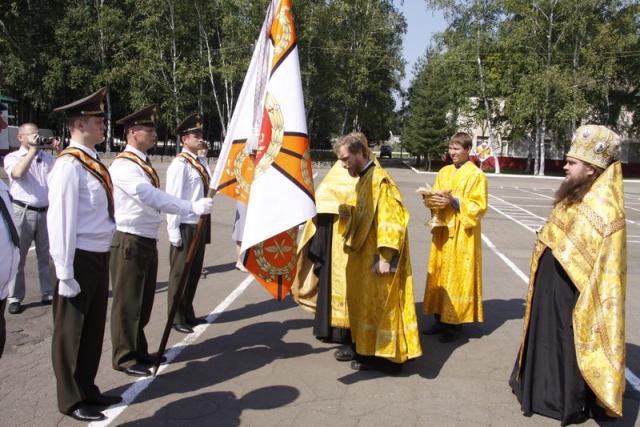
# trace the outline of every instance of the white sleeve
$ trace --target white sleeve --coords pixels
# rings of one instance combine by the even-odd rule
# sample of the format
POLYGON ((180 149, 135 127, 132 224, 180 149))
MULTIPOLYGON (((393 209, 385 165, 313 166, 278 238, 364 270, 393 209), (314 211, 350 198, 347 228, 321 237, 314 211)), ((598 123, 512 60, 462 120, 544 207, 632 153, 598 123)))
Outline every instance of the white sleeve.
POLYGON ((73 263, 76 247, 76 226, 78 211, 80 172, 72 161, 62 160, 57 162, 56 166, 49 176, 49 206, 47 214, 48 231, 50 247, 50 251, 55 267, 57 278, 63 280, 74 278, 74 267, 73 263))
MULTIPOLYGON (((186 168, 184 163, 176 158, 170 165, 167 171, 166 193, 174 197, 181 199, 183 198, 183 192, 186 168)), ((168 213, 166 217, 167 219, 167 229, 170 240, 177 240, 181 239, 179 225, 180 227, 180 215, 168 213)))
POLYGON ((184 200, 173 196, 153 186, 148 180, 147 176, 140 167, 127 160, 120 160, 121 163, 117 166, 121 171, 116 170, 116 172, 113 176, 115 186, 142 204, 147 205, 155 209, 169 214, 180 215, 185 215, 192 212, 192 205, 191 201, 184 200))
POLYGON ((11 182, 15 181, 11 174, 11 172, 14 167, 18 162, 18 158, 15 156, 11 155, 7 155, 4 157, 4 161, 3 163, 5 171, 10 182, 11 182))

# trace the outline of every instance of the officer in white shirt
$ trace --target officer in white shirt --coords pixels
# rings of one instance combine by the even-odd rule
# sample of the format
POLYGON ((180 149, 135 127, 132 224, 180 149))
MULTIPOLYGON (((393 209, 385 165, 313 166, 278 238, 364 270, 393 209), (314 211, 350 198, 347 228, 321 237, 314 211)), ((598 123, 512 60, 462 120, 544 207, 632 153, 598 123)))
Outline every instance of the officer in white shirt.
POLYGON ((160 180, 146 152, 153 147, 157 140, 155 125, 156 106, 152 105, 120 119, 116 123, 124 126, 127 145, 123 153, 117 156, 109 170, 114 186, 116 230, 112 241, 110 266, 113 294, 111 317, 112 361, 114 368, 133 376, 151 376, 149 365, 154 364, 156 356, 149 355, 144 328, 149 322, 155 294, 158 262, 157 243, 158 229, 162 220, 161 212, 178 215, 209 214, 213 205, 213 199, 203 198, 196 201, 184 200, 170 195, 159 189, 160 180))
MULTIPOLYGON (((2 356, 6 338, 6 329, 4 315, 5 307, 9 290, 9 284, 16 275, 20 259, 19 248, 19 236, 15 224, 11 207, 11 202, 9 193, 9 189, 4 182, 0 179, 0 261, 0 299, 0 359, 2 356)), ((1 114, 7 109, 5 105, 0 102, 0 132, 8 127, 1 114)))
POLYGON ((94 146, 104 141, 104 97, 107 90, 103 88, 88 97, 53 110, 66 112, 71 139, 70 146, 60 154, 49 176, 49 207, 47 215, 51 255, 58 281, 53 303, 54 327, 52 342, 52 359, 56 380, 58 407, 61 412, 81 421, 98 421, 106 418, 96 406, 108 406, 122 401, 120 397, 101 394, 94 382, 101 357, 108 298, 109 270, 109 251, 115 227, 113 205, 112 183, 107 169, 98 159, 94 146))
MULTIPOLYGON (((20 149, 5 156, 4 167, 10 181, 10 192, 13 202, 13 207, 16 224, 20 237, 20 262, 16 277, 9 285, 9 313, 17 314, 23 311, 22 301, 25 297, 25 282, 24 267, 31 243, 35 240, 35 249, 37 258, 41 298, 41 304, 50 305, 52 301, 52 287, 49 268, 49 244, 46 217, 46 213, 48 206, 48 191, 47 180, 54 163, 54 157, 45 151, 37 143, 39 130, 36 124, 26 123, 18 127, 17 138, 20 143, 20 149)), ((61 141, 56 140, 53 146, 57 151, 61 141)))
MULTIPOLYGON (((193 113, 181 122, 176 129, 184 150, 172 161, 167 171, 166 192, 181 199, 194 201, 206 196, 211 178, 207 170, 205 162, 197 156, 198 150, 203 148, 204 143, 203 138, 202 120, 200 114, 193 113)), ((195 236, 196 227, 200 216, 194 213, 183 215, 167 215, 167 227, 170 243, 170 269, 168 287, 169 310, 176 294, 181 276, 184 269, 188 249, 195 236)), ((202 318, 197 318, 194 312, 193 303, 203 264, 206 240, 205 236, 199 236, 199 244, 190 269, 184 291, 173 322, 173 329, 182 333, 193 333, 192 327, 207 322, 202 318)), ((209 222, 206 228, 210 230, 209 222)))

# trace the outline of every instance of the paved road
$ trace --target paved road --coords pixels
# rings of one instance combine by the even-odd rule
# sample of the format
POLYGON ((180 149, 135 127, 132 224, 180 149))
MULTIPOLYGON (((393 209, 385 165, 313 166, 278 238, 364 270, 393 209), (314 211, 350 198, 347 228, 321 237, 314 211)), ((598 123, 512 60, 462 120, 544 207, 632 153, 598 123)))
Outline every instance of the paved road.
MULTIPOLYGON (((295 426, 304 424, 310 426, 440 426, 558 426, 557 422, 539 416, 523 417, 507 383, 519 345, 527 278, 535 229, 550 212, 550 198, 559 183, 558 179, 522 177, 490 177, 491 206, 483 223, 485 323, 465 327, 462 340, 444 345, 432 337, 422 337, 424 356, 407 364, 402 374, 394 377, 368 372, 352 372, 347 363, 335 362, 332 353, 336 347, 318 342, 311 335, 312 316, 289 301, 275 302, 262 288, 234 267, 235 253, 230 235, 234 216, 234 202, 221 197, 215 201, 212 244, 206 249, 205 272, 195 300, 198 315, 209 313, 210 324, 201 326, 190 336, 173 333, 170 339, 170 362, 155 379, 135 380, 111 369, 108 325, 97 383, 104 392, 123 394, 127 404, 107 410, 110 421, 100 425, 165 426, 295 426)), ((55 385, 50 359, 51 308, 38 305, 34 252, 30 252, 27 271, 28 283, 27 310, 19 315, 7 314, 8 342, 0 366, 0 425, 72 426, 80 424, 56 412, 55 385)), ((627 361, 630 382, 640 382, 640 299, 638 258, 640 254, 640 182, 625 183, 628 222, 627 361)), ((428 216, 414 190, 425 182, 433 183, 434 174, 419 174, 397 162, 384 163, 398 182, 411 214, 410 239, 417 310, 421 312, 430 235, 425 225, 428 216)), ((151 348, 157 347, 167 312, 168 240, 163 226, 159 242, 160 266, 155 305, 147 332, 151 348)), ((640 393, 628 384, 625 402, 625 417, 610 425, 630 426, 639 424, 640 393)), ((163 178, 168 163, 154 162, 163 178)), ((318 181, 328 171, 318 168, 318 181)))

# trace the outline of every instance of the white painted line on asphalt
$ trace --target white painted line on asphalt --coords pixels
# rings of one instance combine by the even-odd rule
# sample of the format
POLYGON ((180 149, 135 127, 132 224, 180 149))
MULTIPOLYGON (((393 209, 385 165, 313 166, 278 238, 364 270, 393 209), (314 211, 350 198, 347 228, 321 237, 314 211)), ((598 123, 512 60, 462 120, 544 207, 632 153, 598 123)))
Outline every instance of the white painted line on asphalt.
POLYGON ((546 195, 535 192, 520 188, 517 189, 522 192, 527 193, 534 195, 540 196, 546 199, 550 199, 552 200, 555 198, 546 195))
POLYGON ((495 204, 493 203, 489 203, 489 208, 522 226, 528 230, 535 233, 538 228, 547 220, 531 212, 501 198, 490 194, 490 197, 495 199, 500 203, 495 204), (534 218, 539 221, 532 222, 534 218))
POLYGON ((503 212, 498 208, 490 204, 489 203, 489 208, 493 209, 494 210, 500 214, 513 221, 530 231, 534 232, 536 232, 532 229, 527 225, 512 217, 508 214, 503 212))
MULTIPOLYGON (((483 234, 481 234, 482 239, 489 248, 519 277, 523 280, 524 283, 528 285, 529 281, 529 277, 513 263, 510 259, 497 249, 493 243, 483 234)), ((627 367, 625 367, 625 376, 630 386, 640 393, 640 379, 627 367)), ((519 224, 531 231, 536 232, 520 222, 506 216, 510 219, 519 224)), ((640 243, 640 241, 628 241, 635 243, 640 243)), ((496 208, 495 210, 499 212, 496 208)))
POLYGON ((633 373, 628 367, 625 367, 625 376, 631 387, 640 392, 640 378, 633 373))
MULTIPOLYGON (((172 361, 188 346, 196 341, 203 332, 241 295, 254 280, 250 274, 246 279, 241 282, 207 317, 207 324, 199 325, 193 328, 194 332, 186 336, 182 341, 171 348, 165 354, 167 361, 160 366, 157 373, 161 373, 168 365, 172 361)), ((110 407, 102 411, 107 418, 103 421, 90 423, 89 425, 95 427, 102 427, 110 425, 128 406, 134 402, 138 395, 144 391, 157 377, 145 377, 137 380, 127 388, 121 396, 123 400, 120 404, 110 407)))
POLYGON ((481 237, 484 243, 517 275, 527 284, 529 279, 527 275, 518 268, 510 259, 497 249, 497 248, 485 234, 481 234, 481 237))

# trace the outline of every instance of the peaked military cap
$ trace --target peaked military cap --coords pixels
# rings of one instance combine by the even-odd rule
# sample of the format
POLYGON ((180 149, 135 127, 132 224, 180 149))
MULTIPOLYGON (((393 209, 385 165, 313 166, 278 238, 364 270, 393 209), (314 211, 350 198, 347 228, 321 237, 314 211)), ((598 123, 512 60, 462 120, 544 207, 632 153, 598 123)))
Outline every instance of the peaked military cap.
POLYGON ((158 108, 155 104, 146 107, 140 110, 130 114, 116 121, 116 124, 123 125, 127 128, 138 125, 151 127, 155 127, 155 115, 157 114, 158 108))
POLYGON ((55 112, 65 112, 69 117, 78 116, 90 116, 103 117, 105 112, 104 103, 104 98, 107 93, 107 88, 103 87, 94 93, 86 97, 63 106, 58 107, 53 110, 55 112))
POLYGON ((193 113, 187 117, 177 126, 176 131, 177 135, 183 135, 191 133, 203 133, 202 116, 198 113, 193 113))

